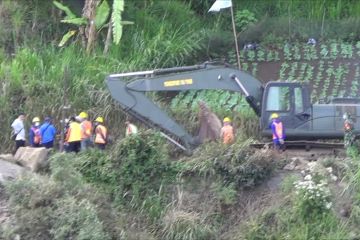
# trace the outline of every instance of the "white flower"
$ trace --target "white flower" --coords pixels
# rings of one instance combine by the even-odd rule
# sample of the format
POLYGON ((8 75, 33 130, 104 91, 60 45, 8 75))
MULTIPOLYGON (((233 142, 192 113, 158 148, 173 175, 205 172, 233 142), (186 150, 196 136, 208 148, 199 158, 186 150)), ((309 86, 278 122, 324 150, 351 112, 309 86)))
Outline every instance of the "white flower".
POLYGON ((332 204, 333 203, 329 202, 327 203, 326 204, 326 209, 330 209, 332 205, 332 204))
POLYGON ((337 176, 336 176, 332 174, 331 173, 331 177, 330 175, 332 181, 337 181, 338 177, 337 179, 337 176))
POLYGON ((305 180, 312 180, 312 176, 310 175, 306 175, 304 179, 305 180))

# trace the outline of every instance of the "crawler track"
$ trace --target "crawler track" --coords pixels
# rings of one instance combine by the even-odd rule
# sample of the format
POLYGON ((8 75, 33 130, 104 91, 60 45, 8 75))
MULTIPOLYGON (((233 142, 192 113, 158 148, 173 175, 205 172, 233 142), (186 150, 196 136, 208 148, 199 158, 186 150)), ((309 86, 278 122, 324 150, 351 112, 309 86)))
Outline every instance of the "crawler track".
MULTIPOLYGON (((317 157, 324 156, 345 156, 344 144, 342 143, 321 142, 315 141, 285 141, 285 152, 290 156, 304 156, 314 158, 315 161, 317 157)), ((274 144, 271 142, 265 142, 261 143, 254 143, 250 146, 258 149, 265 148, 271 148, 274 144)))

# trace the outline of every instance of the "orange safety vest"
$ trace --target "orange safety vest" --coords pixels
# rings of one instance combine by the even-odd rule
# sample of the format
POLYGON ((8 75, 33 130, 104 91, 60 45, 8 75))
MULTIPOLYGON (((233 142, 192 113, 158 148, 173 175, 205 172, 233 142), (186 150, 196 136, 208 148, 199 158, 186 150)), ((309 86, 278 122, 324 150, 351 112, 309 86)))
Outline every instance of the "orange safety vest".
POLYGON ((81 139, 86 139, 91 137, 92 129, 92 123, 90 121, 86 120, 84 120, 81 124, 81 128, 82 132, 81 139))
POLYGON ((233 143, 234 139, 234 135, 233 128, 231 125, 226 125, 228 126, 223 126, 221 130, 222 137, 223 139, 223 143, 225 144, 229 144, 233 143))
POLYGON ((283 139, 283 126, 282 122, 277 122, 279 123, 274 122, 273 123, 275 127, 275 133, 273 133, 273 139, 277 139, 276 135, 277 133, 277 136, 280 138, 278 139, 283 139))
POLYGON ((32 127, 31 130, 33 131, 34 135, 33 140, 34 144, 40 144, 41 142, 41 135, 40 128, 32 127))
POLYGON ((66 142, 72 142, 81 141, 81 136, 82 132, 81 129, 81 125, 77 122, 71 122, 69 125, 68 132, 67 130, 66 142))
POLYGON ((106 144, 107 135, 107 131, 106 127, 102 125, 98 125, 95 129, 95 138, 94 142, 98 144, 106 144))

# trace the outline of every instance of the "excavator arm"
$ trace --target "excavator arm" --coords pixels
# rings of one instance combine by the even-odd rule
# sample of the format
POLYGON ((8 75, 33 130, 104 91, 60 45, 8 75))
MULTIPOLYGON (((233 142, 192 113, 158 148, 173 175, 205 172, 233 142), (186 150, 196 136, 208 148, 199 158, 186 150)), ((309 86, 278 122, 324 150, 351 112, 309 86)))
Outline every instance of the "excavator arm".
POLYGON ((211 65, 207 63, 200 65, 162 69, 147 71, 116 74, 109 75, 106 79, 107 85, 113 98, 119 102, 123 110, 148 126, 160 128, 164 136, 183 150, 190 150, 198 145, 197 139, 192 136, 181 126, 171 118, 149 99, 146 97, 145 92, 158 91, 175 91, 198 90, 214 89, 215 90, 225 90, 244 93, 247 101, 256 114, 260 116, 261 102, 263 92, 263 88, 261 82, 245 72, 230 67, 226 65, 219 66, 211 65), (180 141, 174 139, 173 136, 179 139, 180 141))

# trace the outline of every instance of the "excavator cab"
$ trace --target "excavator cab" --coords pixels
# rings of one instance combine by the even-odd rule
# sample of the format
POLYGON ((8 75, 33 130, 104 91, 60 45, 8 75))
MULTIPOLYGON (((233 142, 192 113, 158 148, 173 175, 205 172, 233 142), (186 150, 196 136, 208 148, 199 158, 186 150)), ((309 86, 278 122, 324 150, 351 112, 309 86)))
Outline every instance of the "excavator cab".
POLYGON ((294 132, 300 133, 303 132, 308 132, 311 128, 311 117, 312 113, 311 109, 310 94, 308 86, 294 82, 270 82, 266 84, 262 101, 261 117, 260 121, 262 133, 263 136, 271 136, 271 131, 269 127, 271 121, 270 117, 272 113, 277 113, 286 128, 284 130, 290 130, 290 135, 294 132))

